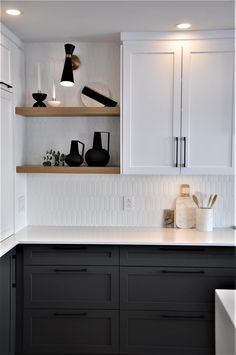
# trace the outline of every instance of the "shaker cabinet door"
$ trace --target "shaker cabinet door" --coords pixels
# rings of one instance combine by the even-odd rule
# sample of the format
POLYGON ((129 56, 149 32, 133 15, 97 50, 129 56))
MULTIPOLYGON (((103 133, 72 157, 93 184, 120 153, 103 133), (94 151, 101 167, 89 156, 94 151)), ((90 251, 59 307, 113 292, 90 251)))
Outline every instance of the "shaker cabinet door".
POLYGON ((123 46, 123 101, 122 118, 123 140, 122 155, 123 161, 122 172, 125 174, 178 174, 179 154, 180 145, 176 138, 180 137, 180 119, 181 89, 181 47, 176 43, 172 42, 159 44, 152 42, 147 43, 141 42, 137 44, 129 44, 123 46))
POLYGON ((182 145, 183 165, 181 169, 181 174, 229 174, 233 173, 233 133, 234 77, 234 40, 225 40, 198 41, 185 43, 183 47, 183 86, 182 97, 183 101, 182 118, 182 139, 186 139, 182 145))
POLYGON ((51 308, 55 307, 72 308, 100 308, 107 309, 109 308, 118 309, 119 272, 118 267, 88 266, 69 267, 67 266, 25 266, 24 271, 24 283, 25 307, 32 308, 51 308))
POLYGON ((120 324, 121 350, 121 354, 162 355, 214 355, 214 325, 213 314, 206 312, 176 312, 165 311, 161 312, 155 311, 121 311, 120 324))
POLYGON ((13 151, 14 147, 13 136, 13 103, 12 94, 2 89, 1 88, 0 95, 0 104, 1 108, 0 115, 0 241, 8 237, 13 234, 14 230, 14 168, 13 151))
POLYGON ((0 83, 1 87, 3 87, 7 88, 8 85, 12 86, 12 49, 12 45, 10 41, 1 33, 0 34, 0 51, 1 55, 0 68, 0 83))
POLYGON ((119 327, 118 322, 119 320, 118 311, 108 310, 94 310, 80 309, 67 311, 59 309, 51 310, 25 310, 24 315, 24 354, 100 354, 113 354, 118 353, 118 341, 119 327))

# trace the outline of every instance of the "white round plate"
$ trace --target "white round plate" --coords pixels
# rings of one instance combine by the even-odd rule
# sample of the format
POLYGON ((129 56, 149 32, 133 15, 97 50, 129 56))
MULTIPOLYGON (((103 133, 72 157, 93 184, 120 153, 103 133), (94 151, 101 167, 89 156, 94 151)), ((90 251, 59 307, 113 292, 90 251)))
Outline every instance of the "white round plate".
MULTIPOLYGON (((96 82, 92 82, 85 85, 86 86, 91 89, 109 98, 111 97, 110 94, 109 88, 104 84, 96 82)), ((84 106, 89 107, 104 107, 105 105, 100 103, 93 99, 81 93, 81 99, 84 106)))

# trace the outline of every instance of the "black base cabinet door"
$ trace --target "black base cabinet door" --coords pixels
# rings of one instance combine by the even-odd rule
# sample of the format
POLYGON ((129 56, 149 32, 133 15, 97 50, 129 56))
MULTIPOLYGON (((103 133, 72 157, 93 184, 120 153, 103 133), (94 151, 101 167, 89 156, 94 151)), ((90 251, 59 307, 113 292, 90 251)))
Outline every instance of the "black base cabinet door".
POLYGON ((15 354, 15 328, 16 306, 16 301, 15 268, 15 251, 13 250, 0 258, 0 355, 11 355, 15 354))
POLYGON ((117 266, 88 266, 25 266, 24 271, 24 287, 25 291, 24 298, 24 304, 25 308, 69 308, 118 309, 119 302, 119 270, 117 266))
POLYGON ((130 354, 134 355, 138 354, 147 355, 214 355, 214 322, 212 313, 202 312, 173 312, 168 311, 164 312, 154 311, 121 311, 120 327, 121 347, 121 354, 130 354))
POLYGON ((118 311, 104 310, 64 310, 59 309, 55 310, 25 310, 24 315, 24 354, 95 354, 99 353, 106 354, 117 354, 119 351, 118 337, 119 331, 119 323, 118 311))
POLYGON ((236 277, 236 269, 230 268, 202 268, 144 267, 120 267, 120 303, 121 309, 134 310, 159 310, 163 309, 193 311, 214 311, 214 289, 234 289, 236 277))

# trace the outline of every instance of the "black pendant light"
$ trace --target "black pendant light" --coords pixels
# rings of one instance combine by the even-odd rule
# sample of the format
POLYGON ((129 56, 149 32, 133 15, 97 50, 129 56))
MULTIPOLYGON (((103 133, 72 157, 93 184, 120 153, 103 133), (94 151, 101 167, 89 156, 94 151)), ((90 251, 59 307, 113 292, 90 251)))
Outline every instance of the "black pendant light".
POLYGON ((72 44, 65 44, 65 48, 66 56, 63 71, 60 84, 63 86, 70 87, 72 87, 74 84, 73 70, 72 63, 72 55, 75 48, 76 47, 72 44))

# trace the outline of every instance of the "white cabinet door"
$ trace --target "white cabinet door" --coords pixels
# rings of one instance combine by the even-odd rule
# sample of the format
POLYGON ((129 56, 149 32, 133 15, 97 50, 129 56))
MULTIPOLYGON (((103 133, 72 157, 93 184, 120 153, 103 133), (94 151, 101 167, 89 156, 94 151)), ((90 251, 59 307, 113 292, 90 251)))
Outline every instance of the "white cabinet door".
POLYGON ((233 40, 225 40, 194 41, 184 44, 183 49, 183 72, 182 113, 182 137, 186 137, 186 146, 182 145, 182 164, 184 161, 184 149, 186 152, 185 167, 181 168, 181 174, 229 174, 233 173, 233 131, 234 77, 234 45, 233 40))
POLYGON ((125 174, 179 174, 179 168, 175 165, 179 165, 178 143, 175 138, 180 136, 180 116, 181 94, 181 46, 175 42, 162 43, 148 42, 149 43, 140 42, 123 46, 123 76, 122 80, 123 84, 122 127, 122 172, 125 174))
POLYGON ((0 56, 1 60, 0 69, 0 80, 1 86, 5 84, 7 86, 12 86, 12 65, 11 61, 12 59, 11 42, 2 34, 0 34, 0 56))
POLYGON ((2 89, 0 91, 1 116, 0 119, 0 132, 1 136, 0 147, 0 160, 1 165, 0 176, 0 188, 1 186, 0 195, 0 240, 2 240, 13 234, 14 230, 14 212, 13 208, 14 204, 14 197, 13 190, 14 192, 13 181, 14 172, 13 163, 14 163, 13 158, 13 109, 12 94, 2 89))

